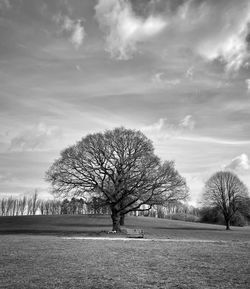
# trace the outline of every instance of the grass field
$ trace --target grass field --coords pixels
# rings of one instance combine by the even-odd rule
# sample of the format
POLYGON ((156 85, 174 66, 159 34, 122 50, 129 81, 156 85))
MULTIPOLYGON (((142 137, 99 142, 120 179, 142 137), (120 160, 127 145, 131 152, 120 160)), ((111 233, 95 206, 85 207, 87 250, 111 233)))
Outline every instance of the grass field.
POLYGON ((231 231, 226 231, 223 226, 200 224, 140 217, 142 218, 131 217, 127 218, 126 227, 144 228, 147 239, 154 239, 154 241, 131 240, 127 241, 113 240, 101 240, 69 239, 70 236, 109 236, 104 232, 111 229, 110 216, 35 216, 33 217, 0 217, 0 288, 158 288, 240 288, 245 289, 250 288, 250 227, 240 228, 233 227, 231 231))

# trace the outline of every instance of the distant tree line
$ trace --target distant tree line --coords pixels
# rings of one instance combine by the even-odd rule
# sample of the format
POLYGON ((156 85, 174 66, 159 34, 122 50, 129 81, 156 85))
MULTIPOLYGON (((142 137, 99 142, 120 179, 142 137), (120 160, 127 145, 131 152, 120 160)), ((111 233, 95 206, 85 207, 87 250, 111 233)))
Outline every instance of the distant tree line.
MULTIPOLYGON (((71 215, 92 214, 110 214, 110 208, 102 199, 95 197, 87 201, 82 198, 78 199, 74 197, 70 199, 65 198, 62 201, 58 200, 43 200, 38 198, 37 191, 31 197, 24 196, 20 198, 8 197, 0 199, 0 216, 11 216, 34 215, 54 215, 67 214, 71 215)), ((199 217, 199 209, 180 202, 173 202, 164 206, 156 205, 148 210, 145 208, 141 211, 136 210, 129 213, 129 215, 138 216, 146 216, 160 218, 165 218, 179 220, 194 221, 198 221, 199 217)))
POLYGON ((78 214, 110 214, 110 211, 108 206, 100 199, 95 197, 87 201, 82 198, 78 199, 74 197, 69 200, 67 198, 62 201, 61 204, 61 214, 69 214, 73 215, 78 214))
POLYGON ((52 215, 69 214, 73 215, 78 214, 110 214, 109 207, 104 204, 101 200, 97 198, 93 198, 89 201, 86 201, 81 198, 79 199, 75 198, 60 200, 47 200, 39 199, 36 191, 32 196, 25 196, 17 198, 11 196, 0 199, 0 216, 11 216, 34 215, 52 215))
POLYGON ((44 215, 53 215, 60 214, 61 212, 61 202, 57 200, 43 200, 38 198, 38 193, 36 192, 31 196, 25 196, 17 198, 15 198, 12 196, 0 199, 0 215, 3 216, 12 216, 33 215, 37 215, 35 214, 44 215))
MULTIPOLYGON (((65 198, 64 200, 43 200, 38 198, 38 194, 34 193, 31 197, 24 196, 20 198, 9 197, 0 199, 0 216, 11 216, 34 215, 61 215, 66 214, 71 215, 94 214, 110 214, 110 208, 102 200, 95 197, 88 201, 87 201, 82 198, 78 199, 74 197, 70 199, 65 198)), ((179 220, 193 222, 201 222, 219 224, 226 224, 223 215, 218 207, 214 206, 203 206, 201 209, 181 202, 172 202, 164 206, 156 205, 149 209, 140 211, 136 210, 129 213, 130 216, 139 216, 152 217, 166 219, 179 220)), ((248 196, 243 203, 242 201, 237 211, 231 219, 230 224, 234 226, 242 226, 250 224, 250 199, 248 196)))

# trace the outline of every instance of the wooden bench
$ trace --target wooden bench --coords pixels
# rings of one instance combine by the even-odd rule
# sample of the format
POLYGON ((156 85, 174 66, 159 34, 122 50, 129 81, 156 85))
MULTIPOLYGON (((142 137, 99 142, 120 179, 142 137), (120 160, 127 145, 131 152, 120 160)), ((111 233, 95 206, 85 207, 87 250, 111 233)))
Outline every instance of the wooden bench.
POLYGON ((126 229, 126 233, 128 238, 144 238, 144 230, 140 229, 126 229))

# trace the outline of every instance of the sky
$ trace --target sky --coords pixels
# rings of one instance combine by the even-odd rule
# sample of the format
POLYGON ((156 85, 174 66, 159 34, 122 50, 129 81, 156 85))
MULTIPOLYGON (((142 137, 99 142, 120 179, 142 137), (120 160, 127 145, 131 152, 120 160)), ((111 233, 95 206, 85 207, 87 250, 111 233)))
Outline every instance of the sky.
POLYGON ((178 171, 186 178, 190 191, 190 203, 197 204, 200 200, 205 181, 217 170, 233 170, 250 190, 250 2, 246 0, 237 1, 231 0, 55 0, 0 0, 0 196, 12 195, 16 196, 31 193, 36 189, 41 196, 49 198, 50 184, 45 182, 45 172, 64 148, 75 143, 87 134, 123 126, 129 128, 143 131, 154 143, 156 154, 163 160, 174 160, 178 171))

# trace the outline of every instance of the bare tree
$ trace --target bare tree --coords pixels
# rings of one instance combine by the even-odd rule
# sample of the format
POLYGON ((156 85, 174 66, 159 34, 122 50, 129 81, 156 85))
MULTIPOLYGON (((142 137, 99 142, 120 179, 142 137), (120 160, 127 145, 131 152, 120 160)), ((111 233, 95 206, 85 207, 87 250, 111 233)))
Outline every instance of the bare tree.
POLYGON ((216 207, 220 210, 223 215, 225 222, 227 231, 230 229, 230 221, 235 214, 239 209, 244 201, 247 197, 247 189, 243 182, 239 179, 237 175, 229 171, 219 171, 210 177, 206 183, 205 190, 203 195, 204 203, 211 206, 216 207))
POLYGON ((120 220, 121 216, 125 216, 128 212, 138 210, 144 210, 141 205, 148 204, 148 211, 154 204, 163 204, 175 200, 181 200, 186 198, 188 194, 185 180, 181 177, 171 161, 161 162, 159 158, 154 154, 154 149, 151 141, 139 131, 135 131, 122 128, 117 128, 103 133, 90 134, 84 138, 75 145, 69 147, 62 152, 60 158, 54 162, 46 174, 46 179, 52 183, 53 191, 55 195, 64 197, 72 195, 77 197, 87 195, 91 198, 96 197, 103 200, 110 208, 114 231, 120 231, 120 220))
POLYGON ((12 214, 13 216, 18 215, 18 200, 17 199, 13 199, 12 212, 12 214))
POLYGON ((61 213, 61 202, 58 200, 51 200, 50 202, 51 206, 50 204, 51 214, 54 215, 60 215, 61 213))
POLYGON ((35 192, 32 197, 32 214, 35 215, 40 205, 40 200, 38 198, 38 194, 36 190, 35 191, 35 192))
POLYGON ((41 200, 39 204, 40 206, 39 205, 41 215, 44 215, 45 213, 45 205, 44 201, 41 200))
POLYGON ((32 215, 33 211, 33 198, 31 197, 27 199, 27 215, 32 215))
POLYGON ((3 216, 7 215, 6 214, 7 200, 4 198, 2 198, 1 201, 1 215, 3 216))
POLYGON ((45 201, 44 204, 44 209, 45 215, 49 215, 50 213, 50 201, 45 201))
POLYGON ((6 210, 5 215, 8 216, 12 215, 13 214, 13 210, 14 200, 12 197, 8 197, 7 199, 6 206, 6 210))
POLYGON ((19 206, 20 214, 23 215, 24 215, 27 203, 27 199, 26 196, 22 196, 24 197, 21 199, 19 199, 19 206))

